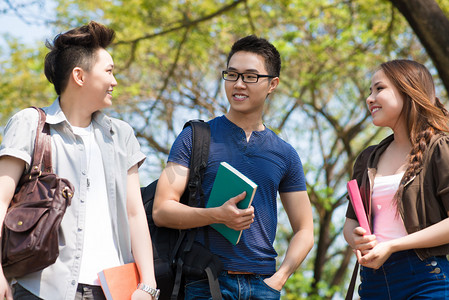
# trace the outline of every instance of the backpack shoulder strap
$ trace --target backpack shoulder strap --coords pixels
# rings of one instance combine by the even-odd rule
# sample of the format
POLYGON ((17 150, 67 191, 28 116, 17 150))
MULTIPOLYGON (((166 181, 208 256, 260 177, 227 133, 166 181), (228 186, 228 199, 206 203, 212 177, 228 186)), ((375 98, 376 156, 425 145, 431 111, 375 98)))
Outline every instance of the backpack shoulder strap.
POLYGON ((190 169, 188 186, 189 192, 189 199, 187 204, 190 206, 196 206, 196 200, 199 194, 200 200, 199 207, 204 207, 205 203, 202 187, 202 180, 208 161, 210 141, 210 125, 202 120, 191 120, 185 123, 184 128, 191 126, 192 128, 192 152, 190 160, 190 169))
MULTIPOLYGON (((189 169, 190 167, 188 186, 189 195, 187 203, 190 206, 195 206, 204 207, 205 205, 204 195, 202 187, 202 180, 208 161, 210 142, 210 125, 202 120, 191 120, 186 122, 183 129, 189 126, 192 126, 192 148, 189 169), (196 200, 199 195, 200 203, 198 204, 196 200)), ((180 246, 185 237, 187 241, 182 250, 184 254, 191 251, 194 240, 195 240, 196 230, 181 230, 175 249, 180 246)), ((173 300, 178 299, 179 291, 181 284, 181 278, 184 261, 182 256, 179 256, 176 262, 175 282, 171 298, 173 300)), ((218 280, 210 282, 211 291, 214 300, 218 300, 222 299, 220 289, 218 284, 218 280)), ((210 281, 210 273, 206 272, 210 281)), ((174 261, 175 257, 171 257, 172 261, 174 261)), ((173 252, 176 254, 177 250, 173 252)))

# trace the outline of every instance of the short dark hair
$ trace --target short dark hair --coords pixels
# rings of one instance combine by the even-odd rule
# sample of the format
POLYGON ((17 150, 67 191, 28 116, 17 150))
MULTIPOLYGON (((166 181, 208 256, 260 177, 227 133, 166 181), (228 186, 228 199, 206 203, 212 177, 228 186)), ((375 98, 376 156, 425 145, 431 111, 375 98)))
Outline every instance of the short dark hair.
POLYGON ((56 92, 59 96, 67 86, 69 77, 72 71, 76 67, 81 67, 88 72, 95 61, 95 54, 98 49, 108 47, 112 42, 115 36, 115 31, 107 27, 92 20, 89 24, 76 28, 70 30, 64 33, 58 34, 54 39, 52 43, 47 40, 46 45, 50 50, 45 59, 45 75, 50 82, 53 83, 56 92))
POLYGON ((265 38, 260 38, 254 35, 250 35, 240 39, 234 43, 228 55, 227 62, 228 66, 231 58, 235 53, 241 51, 245 51, 253 53, 260 55, 264 58, 265 62, 265 68, 267 69, 268 75, 279 77, 281 68, 281 60, 280 55, 276 48, 269 42, 265 38))

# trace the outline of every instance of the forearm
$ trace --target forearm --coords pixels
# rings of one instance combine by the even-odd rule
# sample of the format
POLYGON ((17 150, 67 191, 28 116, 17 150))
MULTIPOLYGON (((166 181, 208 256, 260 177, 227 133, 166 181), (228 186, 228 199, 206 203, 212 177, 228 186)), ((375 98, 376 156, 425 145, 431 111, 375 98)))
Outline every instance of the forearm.
POLYGON ((447 218, 433 225, 419 231, 391 241, 391 248, 392 252, 420 248, 429 248, 438 246, 449 243, 449 218, 447 218))
POLYGON ((314 243, 313 231, 306 229, 298 231, 291 240, 289 245, 284 259, 276 273, 272 276, 277 279, 279 291, 284 285, 287 280, 298 268, 304 260, 312 248, 314 243))
POLYGON ((159 178, 155 195, 152 215, 154 221, 157 226, 180 229, 185 229, 205 226, 217 222, 216 211, 218 210, 214 208, 196 208, 180 203, 180 200, 187 187, 189 169, 173 163, 169 163, 159 178))
MULTIPOLYGON (((24 169, 25 164, 22 160, 9 156, 2 156, 0 159, 0 226, 3 226, 4 219, 8 208, 14 195, 15 190, 24 169)), ((2 233, 0 230, 0 237, 2 233)))
POLYGON ((218 208, 204 208, 190 207, 174 200, 163 201, 165 202, 161 206, 153 211, 153 217, 157 226, 179 229, 186 229, 200 227, 209 225, 213 223, 219 223, 220 219, 218 216, 218 208))
POLYGON ((268 280, 267 284, 276 289, 281 290, 288 278, 299 266, 303 261, 313 246, 314 241, 313 232, 313 215, 309 199, 306 191, 299 191, 297 192, 280 193, 280 197, 288 217, 294 233, 289 245, 284 259, 277 272, 268 280))
MULTIPOLYGON (((14 194, 14 192, 24 168, 25 164, 22 160, 8 156, 2 156, 0 159, 0 225, 3 226, 4 219, 8 208, 14 194)), ((11 289, 3 273, 3 270, 0 266, 0 299, 12 300, 12 294, 11 289)), ((1 250, 0 255, 1 257, 1 250)), ((0 234, 1 237, 1 231, 0 234)))
POLYGON ((131 239, 131 244, 133 256, 136 263, 138 267, 141 278, 140 281, 149 285, 156 288, 156 284, 154 272, 153 258, 152 245, 147 223, 145 214, 140 212, 136 214, 129 216, 129 223, 131 239))
POLYGON ((352 249, 355 249, 356 247, 353 234, 355 228, 359 226, 358 222, 356 220, 348 218, 346 218, 346 219, 343 230, 343 234, 346 241, 352 249))
POLYGON ((128 219, 133 257, 138 267, 140 276, 140 281, 153 287, 156 286, 154 271, 152 245, 146 217, 140 193, 139 180, 137 165, 135 165, 128 171, 127 184, 127 215, 128 219))
POLYGON ((154 221, 157 226, 179 229, 186 229, 206 226, 215 223, 222 223, 236 230, 240 230, 248 228, 253 216, 253 208, 241 210, 237 208, 236 203, 244 198, 244 194, 238 195, 220 207, 206 208, 191 207, 180 202, 182 196, 186 189, 188 178, 188 169, 179 165, 170 163, 163 171, 158 181, 155 195, 152 215, 154 221))

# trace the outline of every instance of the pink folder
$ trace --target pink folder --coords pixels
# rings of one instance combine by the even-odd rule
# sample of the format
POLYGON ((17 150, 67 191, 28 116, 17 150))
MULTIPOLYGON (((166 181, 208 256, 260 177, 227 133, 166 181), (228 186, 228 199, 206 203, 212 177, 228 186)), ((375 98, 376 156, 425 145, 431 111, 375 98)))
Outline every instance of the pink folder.
POLYGON ((368 220, 365 211, 356 179, 353 179, 347 183, 347 188, 351 202, 357 217, 359 223, 361 227, 365 229, 367 232, 367 234, 371 234, 371 230, 370 229, 368 220))

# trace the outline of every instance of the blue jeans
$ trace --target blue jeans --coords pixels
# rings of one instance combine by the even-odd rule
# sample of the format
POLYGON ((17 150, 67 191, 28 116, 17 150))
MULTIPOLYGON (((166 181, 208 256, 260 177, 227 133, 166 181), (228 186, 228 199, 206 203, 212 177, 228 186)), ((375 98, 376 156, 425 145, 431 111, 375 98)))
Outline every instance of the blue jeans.
POLYGON ((408 250, 395 253, 377 270, 362 266, 360 271, 361 283, 359 287, 359 294, 362 300, 395 299, 393 300, 408 299, 449 299, 449 262, 446 256, 431 257, 423 261, 421 261, 413 250, 408 250))
MULTIPOLYGON (((259 275, 240 275, 229 274, 226 272, 221 272, 218 278, 222 295, 224 300, 245 299, 276 300, 280 300, 280 291, 274 289, 270 287, 263 282, 264 279, 271 276, 259 275)), ((185 291, 185 300, 208 299, 212 299, 209 288, 208 280, 205 279, 193 281, 191 280, 187 280, 185 291)))

